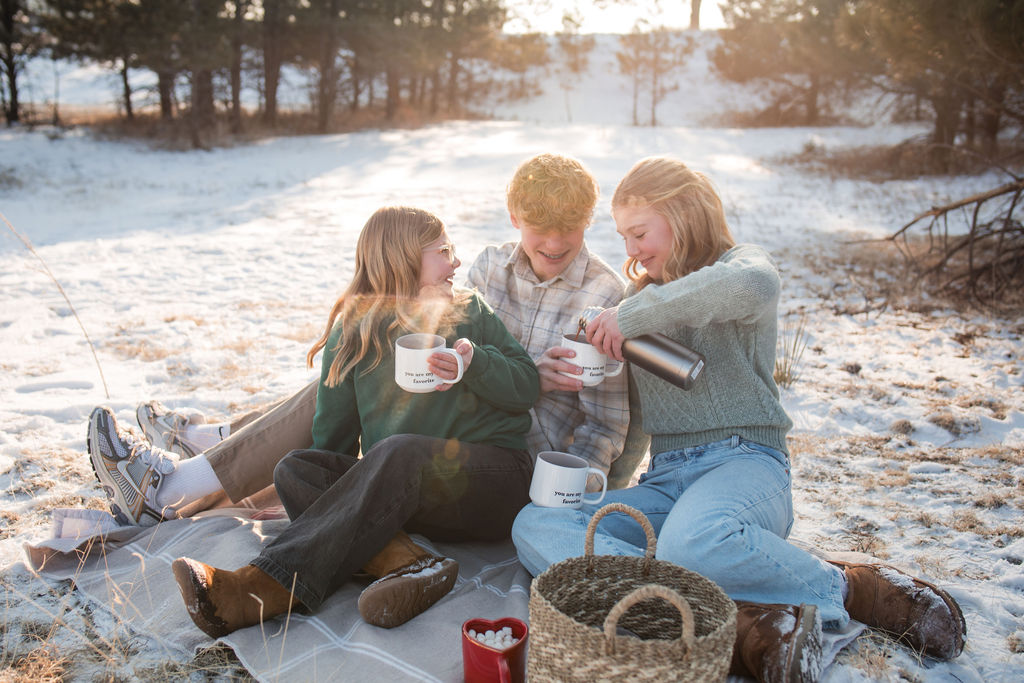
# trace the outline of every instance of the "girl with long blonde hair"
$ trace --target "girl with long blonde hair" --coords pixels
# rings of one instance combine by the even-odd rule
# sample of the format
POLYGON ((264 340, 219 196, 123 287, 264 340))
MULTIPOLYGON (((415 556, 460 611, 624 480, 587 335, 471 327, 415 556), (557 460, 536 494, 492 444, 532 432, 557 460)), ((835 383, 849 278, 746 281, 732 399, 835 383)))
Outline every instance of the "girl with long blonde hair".
MULTIPOLYGON (((389 628, 404 623, 444 596, 453 587, 459 566, 453 559, 434 556, 410 541, 404 532, 421 533, 436 541, 507 539, 515 514, 527 501, 532 465, 524 440, 531 423, 529 411, 539 392, 539 375, 531 359, 477 293, 453 287, 453 278, 460 261, 440 219, 427 211, 406 207, 384 207, 370 217, 357 240, 354 276, 330 311, 325 329, 306 357, 309 364, 323 350, 311 449, 292 451, 278 465, 273 479, 292 523, 248 565, 234 572, 218 569, 186 557, 175 560, 173 570, 194 623, 214 638, 281 614, 300 604, 313 611, 360 568, 379 579, 366 588, 359 599, 359 612, 368 623, 389 628), (439 335, 462 357, 463 379, 427 393, 408 393, 395 382, 395 341, 400 335, 425 332, 439 335)), ((436 353, 430 357, 430 370, 443 379, 455 380, 458 363, 450 354, 436 353)))
MULTIPOLYGON (((587 339, 599 350, 621 361, 624 340, 660 332, 706 356, 707 367, 687 392, 639 368, 633 368, 645 430, 651 437, 650 466, 634 487, 608 492, 603 503, 622 502, 644 512, 658 533, 657 556, 709 577, 737 602, 737 635, 730 672, 764 681, 815 681, 822 669, 822 627, 842 627, 852 618, 900 638, 922 654, 951 659, 962 651, 966 630, 961 610, 948 592, 883 565, 827 562, 786 541, 793 523, 789 454, 785 438, 792 424, 784 409, 773 376, 781 279, 771 256, 761 247, 734 242, 720 199, 708 178, 667 156, 640 160, 620 182, 612 198, 612 214, 627 254, 625 269, 631 283, 621 304, 600 313, 587 327, 587 339)), ((594 505, 577 512, 540 508, 530 504, 518 515, 512 533, 521 562, 535 575, 551 564, 580 553, 594 505)), ((647 544, 642 529, 631 518, 614 513, 601 522, 595 538, 595 555, 643 555, 647 544)))

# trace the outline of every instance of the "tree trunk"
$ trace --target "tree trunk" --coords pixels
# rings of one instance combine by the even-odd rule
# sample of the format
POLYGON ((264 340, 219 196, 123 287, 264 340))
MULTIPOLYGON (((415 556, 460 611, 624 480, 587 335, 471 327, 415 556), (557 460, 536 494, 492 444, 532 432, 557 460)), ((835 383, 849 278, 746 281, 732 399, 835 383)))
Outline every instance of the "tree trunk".
POLYGON ((157 73, 158 77, 158 88, 160 103, 161 119, 165 121, 170 121, 173 117, 173 98, 175 75, 172 71, 162 70, 157 73))
POLYGON ((935 114, 932 136, 932 160, 939 170, 945 172, 949 170, 952 156, 952 147, 955 141, 961 107, 961 100, 953 94, 946 92, 932 97, 931 101, 935 114))
POLYGON ((633 86, 632 109, 632 125, 639 126, 639 119, 638 112, 641 74, 638 68, 633 75, 633 86))
POLYGON ((242 130, 242 118, 240 96, 241 80, 242 45, 244 26, 244 15, 248 2, 244 1, 236 3, 231 47, 232 51, 230 71, 231 91, 231 105, 230 124, 232 133, 239 134, 242 130))
POLYGON ((388 121, 393 120, 398 108, 399 99, 400 79, 397 67, 392 64, 388 64, 386 71, 386 86, 387 84, 385 111, 385 116, 388 121))
POLYGON ((60 126, 59 104, 60 88, 60 75, 56 59, 52 60, 54 80, 54 90, 52 116, 52 126, 60 126))
POLYGON ((449 65, 447 102, 448 112, 453 113, 458 111, 458 91, 459 93, 458 83, 460 72, 460 65, 457 51, 453 49, 450 56, 449 65))
POLYGON ((337 70, 336 66, 337 46, 337 23, 338 13, 336 0, 327 3, 327 14, 323 28, 319 86, 318 91, 318 130, 322 133, 328 132, 330 122, 337 93, 337 70))
POLYGON ((966 147, 973 150, 975 147, 977 127, 976 124, 976 117, 977 99, 972 95, 968 95, 964 104, 964 123, 965 143, 966 147))
POLYGON ((439 108, 439 94, 441 82, 440 68, 436 66, 430 77, 430 92, 429 113, 432 115, 437 115, 439 108))
POLYGON ((120 72, 122 84, 123 98, 125 107, 126 117, 129 121, 134 118, 133 108, 131 98, 132 92, 129 81, 128 68, 128 60, 126 58, 122 60, 122 67, 120 72))
POLYGON ((814 126, 818 124, 820 116, 819 107, 820 83, 820 75, 813 72, 810 76, 810 83, 805 94, 805 117, 806 125, 814 126))
POLYGON ((265 106, 263 114, 264 123, 272 128, 277 126, 277 92, 280 79, 280 73, 282 57, 282 28, 280 0, 263 0, 264 11, 263 26, 263 62, 265 97, 265 106))
POLYGON ((1001 114, 1007 88, 1006 81, 1001 78, 988 87, 988 93, 982 107, 979 126, 980 130, 982 153, 991 158, 998 153, 998 134, 1001 127, 1001 114))
POLYGON ((3 2, 0 6, 1 11, 0 18, 0 25, 3 29, 2 34, 5 38, 0 50, 0 61, 3 67, 3 73, 6 77, 8 98, 4 112, 7 124, 11 126, 20 121, 20 110, 17 79, 18 68, 16 52, 15 23, 15 16, 18 10, 18 2, 3 2))
POLYGON ((214 110, 212 72, 208 69, 195 69, 192 74, 191 83, 191 110, 190 119, 192 139, 192 143, 195 148, 205 148, 203 141, 203 135, 213 127, 214 119, 214 110))
POLYGON ((358 55, 353 55, 350 62, 350 78, 352 89, 352 96, 350 104, 350 111, 354 113, 359 110, 359 102, 362 91, 362 80, 360 74, 360 65, 358 55))
POLYGON ((650 112, 650 127, 657 127, 656 109, 658 98, 658 89, 660 84, 659 74, 660 76, 660 65, 656 52, 651 68, 651 89, 650 112))
POLYGON ((690 23, 689 28, 692 30, 699 30, 700 26, 699 17, 700 16, 701 0, 690 0, 690 23))

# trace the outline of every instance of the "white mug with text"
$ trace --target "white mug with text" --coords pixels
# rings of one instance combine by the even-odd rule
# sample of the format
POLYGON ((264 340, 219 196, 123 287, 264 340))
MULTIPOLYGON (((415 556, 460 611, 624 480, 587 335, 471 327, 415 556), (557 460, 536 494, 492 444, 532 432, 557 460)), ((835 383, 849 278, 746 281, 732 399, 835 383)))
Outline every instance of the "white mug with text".
POLYGON ((571 454, 553 451, 545 451, 538 454, 530 487, 530 496, 533 503, 539 506, 572 509, 580 508, 583 503, 594 504, 602 502, 607 490, 607 478, 601 470, 589 466, 584 458, 571 454), (586 485, 589 473, 599 475, 602 481, 602 490, 594 497, 586 497, 586 485))
POLYGON ((464 362, 461 355, 453 349, 446 348, 446 340, 438 334, 415 333, 402 336, 396 340, 395 355, 395 381, 404 390, 414 393, 425 393, 433 391, 441 384, 454 384, 462 379, 464 371, 464 362), (428 358, 435 353, 448 353, 456 359, 458 367, 457 377, 450 380, 443 379, 432 372, 428 365, 428 358))
POLYGON ((559 346, 573 350, 576 354, 574 358, 563 358, 566 362, 582 367, 584 372, 579 375, 566 372, 560 372, 563 376, 579 379, 583 382, 584 387, 594 386, 601 383, 605 377, 614 377, 621 373, 624 366, 621 362, 610 360, 587 341, 577 341, 574 334, 564 334, 559 346), (612 370, 608 369, 609 363, 616 364, 612 370))

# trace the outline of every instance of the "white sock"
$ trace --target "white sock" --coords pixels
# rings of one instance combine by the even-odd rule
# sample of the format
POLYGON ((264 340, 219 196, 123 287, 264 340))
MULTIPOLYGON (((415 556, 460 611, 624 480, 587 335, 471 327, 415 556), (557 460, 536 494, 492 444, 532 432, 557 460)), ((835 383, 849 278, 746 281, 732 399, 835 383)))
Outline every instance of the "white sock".
POLYGON ((174 471, 165 477, 157 493, 156 502, 159 507, 171 507, 176 509, 210 494, 223 490, 223 487, 203 453, 192 458, 178 461, 174 471))
POLYGON ((230 435, 230 422, 224 422, 222 423, 198 424, 189 424, 185 426, 183 437, 191 444, 197 447, 200 451, 204 451, 212 447, 230 435))

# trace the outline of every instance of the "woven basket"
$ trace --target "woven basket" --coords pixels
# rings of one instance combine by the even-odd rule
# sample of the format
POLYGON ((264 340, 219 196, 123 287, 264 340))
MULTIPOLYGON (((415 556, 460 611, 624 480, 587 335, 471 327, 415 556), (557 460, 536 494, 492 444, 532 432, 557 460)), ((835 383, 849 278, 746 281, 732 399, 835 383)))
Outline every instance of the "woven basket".
POLYGON ((617 502, 600 508, 587 527, 584 556, 568 559, 550 566, 532 582, 529 606, 531 637, 527 666, 530 683, 553 681, 589 683, 596 681, 724 681, 728 672, 735 638, 736 608, 732 600, 712 581, 683 567, 654 558, 657 540, 650 522, 640 511, 617 502), (645 557, 594 556, 594 535, 598 523, 609 511, 625 512, 641 524, 648 540, 645 557), (617 626, 632 632, 638 637, 617 634, 617 626))

